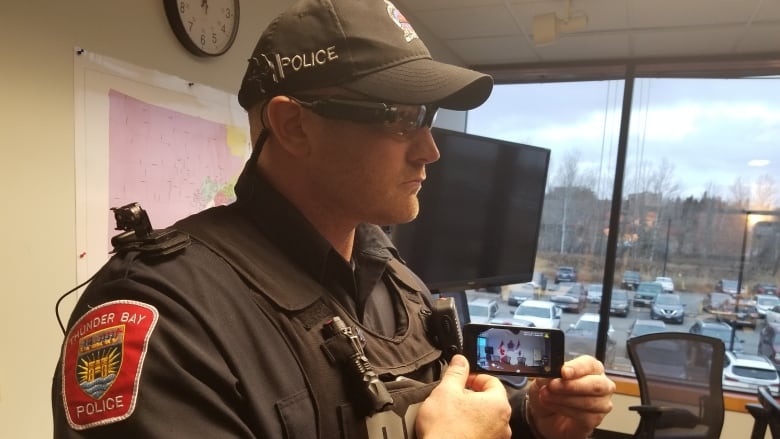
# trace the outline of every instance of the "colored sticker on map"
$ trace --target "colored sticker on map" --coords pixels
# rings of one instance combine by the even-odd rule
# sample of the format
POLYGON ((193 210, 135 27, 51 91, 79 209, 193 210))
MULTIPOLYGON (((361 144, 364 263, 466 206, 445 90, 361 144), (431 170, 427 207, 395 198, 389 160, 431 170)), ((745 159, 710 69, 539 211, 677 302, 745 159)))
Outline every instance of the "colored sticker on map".
POLYGON ((150 337, 158 319, 158 310, 150 305, 133 301, 112 301, 93 308, 78 320, 68 333, 63 351, 62 369, 63 399, 69 424, 73 428, 79 430, 115 422, 128 418, 135 408, 142 368, 150 337))

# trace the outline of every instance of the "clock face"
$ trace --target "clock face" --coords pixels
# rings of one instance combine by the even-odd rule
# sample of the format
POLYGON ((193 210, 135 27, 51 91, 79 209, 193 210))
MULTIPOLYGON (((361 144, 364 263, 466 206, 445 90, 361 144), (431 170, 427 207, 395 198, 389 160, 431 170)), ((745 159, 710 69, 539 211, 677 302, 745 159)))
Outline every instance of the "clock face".
POLYGON ((200 56, 217 56, 226 52, 233 43, 238 29, 239 19, 239 0, 164 0, 166 14, 174 32, 181 43, 191 52, 200 56))

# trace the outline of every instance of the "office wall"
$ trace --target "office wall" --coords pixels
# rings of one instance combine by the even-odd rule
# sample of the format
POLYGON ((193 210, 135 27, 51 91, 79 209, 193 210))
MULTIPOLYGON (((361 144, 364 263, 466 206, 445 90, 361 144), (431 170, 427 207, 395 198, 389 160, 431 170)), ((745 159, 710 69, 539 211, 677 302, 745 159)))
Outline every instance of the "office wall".
MULTIPOLYGON (((0 65, 0 182, 3 207, 0 216, 0 278, 2 283, 0 312, 0 437, 18 439, 51 437, 50 383, 62 336, 54 315, 54 304, 60 295, 76 284, 75 216, 73 51, 75 47, 235 93, 248 57, 262 29, 289 1, 243 1, 238 39, 230 52, 218 59, 200 59, 185 53, 169 29, 160 0, 82 0, 75 2, 55 0, 26 0, 17 2, 4 2, 0 18, 0 52, 5 56, 0 65)), ((635 424, 623 414, 626 410, 622 399, 617 399, 616 415, 608 418, 618 431, 632 431, 635 424)), ((75 301, 71 298, 61 308, 66 319, 75 301)), ((739 431, 746 432, 752 422, 741 417, 739 431)), ((437 47, 430 47, 442 59, 450 58, 437 47)), ((416 29, 425 38, 424 29, 416 29)))
MULTIPOLYGON (((0 183, 3 195, 0 222, 0 278, 4 282, 0 319, 0 438, 51 438, 50 393, 51 379, 62 335, 54 317, 54 301, 76 283, 74 156, 74 81, 73 52, 75 46, 137 65, 231 92, 236 91, 250 53, 262 28, 281 10, 285 2, 242 1, 242 19, 236 43, 231 51, 218 59, 199 59, 184 51, 169 29, 161 0, 78 1, 27 0, 20 2, 4 2, 0 18, 0 52, 5 56, 0 65, 0 150, 0 183)), ((64 302, 62 309, 67 318, 74 300, 64 302)))

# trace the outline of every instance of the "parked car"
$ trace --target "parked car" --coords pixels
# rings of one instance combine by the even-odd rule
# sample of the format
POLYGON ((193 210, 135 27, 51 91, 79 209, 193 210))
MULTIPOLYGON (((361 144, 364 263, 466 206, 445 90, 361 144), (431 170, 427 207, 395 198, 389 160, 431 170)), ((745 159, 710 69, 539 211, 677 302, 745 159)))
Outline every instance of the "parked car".
POLYGON ((621 284, 621 288, 629 290, 635 290, 641 281, 641 277, 638 271, 627 270, 623 272, 621 284))
POLYGON ((495 317, 498 312, 499 308, 497 301, 493 299, 483 298, 477 298, 468 302, 468 309, 470 318, 470 322, 477 323, 488 323, 495 317))
MULTIPOLYGON (((599 314, 593 313, 584 313, 580 318, 565 331, 565 350, 564 359, 567 361, 581 355, 586 354, 593 355, 595 352, 595 348, 598 331, 599 321, 599 314)), ((607 333, 606 352, 604 364, 607 368, 611 368, 614 364, 616 349, 616 342, 613 336, 614 332, 614 328, 610 325, 607 333)))
POLYGON ((556 271, 556 274, 554 279, 554 283, 558 284, 562 282, 577 282, 577 272, 575 268, 570 266, 559 266, 556 271))
MULTIPOLYGON (((513 315, 513 320, 528 321, 533 323, 535 327, 546 328, 560 328, 561 312, 560 308, 551 302, 538 300, 526 300, 518 306, 513 315)), ((524 326, 519 324, 516 326, 524 326)))
POLYGON ((662 320, 665 322, 673 322, 679 324, 684 323, 685 306, 681 301, 679 294, 658 294, 651 304, 650 314, 650 318, 662 320))
POLYGON ((773 295, 777 295, 778 287, 776 283, 768 282, 761 282, 763 283, 758 283, 754 285, 753 289, 753 293, 758 295, 760 294, 773 295))
MULTIPOLYGON (((565 293, 550 297, 550 301, 558 306, 564 311, 580 313, 587 307, 587 298, 585 290, 582 284, 577 283, 567 284, 565 293)), ((560 289, 564 288, 562 283, 560 289)))
POLYGON ((735 352, 742 352, 744 340, 740 339, 735 332, 735 328, 724 322, 712 319, 697 319, 689 329, 690 333, 700 334, 721 339, 724 343, 726 350, 731 350, 735 352), (734 342, 732 346, 732 338, 734 342))
POLYGON ((661 284, 664 293, 673 293, 675 290, 674 282, 673 282, 672 278, 668 277, 664 277, 658 276, 660 277, 656 277, 655 282, 661 284))
POLYGON ((637 336, 651 333, 662 332, 666 331, 666 325, 663 321, 657 320, 640 319, 636 319, 631 325, 628 330, 628 334, 627 338, 629 339, 637 336))
POLYGON ((715 292, 711 292, 704 297, 702 303, 702 307, 705 312, 721 311, 729 309, 733 309, 735 303, 736 303, 735 299, 729 293, 715 292))
POLYGON ((780 324, 780 305, 778 305, 766 311, 765 315, 765 319, 766 323, 769 323, 780 324))
POLYGON ((610 302, 610 315, 620 316, 627 317, 631 308, 627 290, 617 289, 617 290, 613 290, 612 295, 610 302))
POLYGON ((586 294, 588 303, 597 303, 595 304, 601 303, 602 294, 603 288, 603 284, 589 284, 587 288, 586 294))
POLYGON ((658 282, 641 282, 638 286, 634 296, 633 302, 635 306, 650 306, 655 299, 657 295, 663 293, 663 287, 658 282))
POLYGON ((730 279, 721 279, 716 282, 715 291, 720 292, 727 293, 733 296, 737 294, 738 281, 730 279))
POLYGON ((526 300, 535 298, 536 292, 536 285, 532 282, 525 283, 508 285, 508 290, 507 305, 512 306, 517 306, 526 300))
POLYGON ((744 390, 752 394, 756 394, 758 386, 767 386, 774 395, 780 394, 780 377, 777 370, 772 362, 766 356, 731 352, 727 351, 725 357, 724 367, 722 379, 724 388, 744 390))
POLYGON ((489 324, 507 325, 511 326, 528 327, 535 327, 535 323, 530 320, 520 318, 516 318, 512 315, 507 316, 498 316, 490 320, 489 324))
POLYGON ((754 296, 756 309, 758 313, 760 318, 766 318, 766 312, 771 309, 780 304, 780 298, 774 295, 766 294, 758 294, 754 296))
POLYGON ((734 301, 723 305, 718 309, 712 309, 708 311, 713 315, 712 319, 728 323, 736 328, 740 328, 747 327, 756 328, 760 318, 754 301, 750 300, 744 300, 742 301, 734 301))
POLYGON ((780 324, 766 322, 767 324, 763 325, 759 333, 758 344, 758 354, 765 356, 773 363, 776 369, 780 369, 780 324))

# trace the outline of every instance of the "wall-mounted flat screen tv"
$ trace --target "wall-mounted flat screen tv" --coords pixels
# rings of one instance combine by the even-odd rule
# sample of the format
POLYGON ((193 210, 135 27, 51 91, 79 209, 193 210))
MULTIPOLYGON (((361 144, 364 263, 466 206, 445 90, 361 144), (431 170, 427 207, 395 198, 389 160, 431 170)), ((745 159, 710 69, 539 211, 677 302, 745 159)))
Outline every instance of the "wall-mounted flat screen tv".
POLYGON ((550 154, 548 149, 436 128, 431 131, 441 153, 440 160, 426 167, 427 178, 420 193, 420 214, 413 222, 390 227, 390 236, 405 261, 434 292, 455 291, 531 281, 533 274, 550 154))

